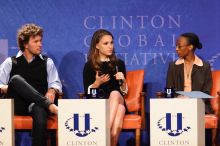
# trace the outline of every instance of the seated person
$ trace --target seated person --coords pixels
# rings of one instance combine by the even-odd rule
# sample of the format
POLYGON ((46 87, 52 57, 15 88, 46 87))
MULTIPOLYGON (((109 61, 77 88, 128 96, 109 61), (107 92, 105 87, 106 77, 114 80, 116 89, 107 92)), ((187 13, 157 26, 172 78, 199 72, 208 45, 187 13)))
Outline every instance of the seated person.
MULTIPOLYGON (((167 71, 166 87, 171 88, 173 88, 178 91, 201 91, 205 93, 210 94, 212 86, 212 80, 210 64, 209 63, 202 60, 196 55, 195 54, 196 49, 201 49, 202 45, 197 35, 193 33, 183 33, 185 34, 181 34, 176 43, 176 51, 179 57, 179 59, 169 64, 168 73, 167 71)), ((209 99, 202 99, 205 103, 205 113, 209 114, 214 112, 213 111, 211 107, 209 99)))
POLYGON ((124 62, 115 56, 115 52, 113 40, 113 36, 110 32, 106 30, 100 29, 94 33, 91 41, 90 48, 88 55, 88 62, 85 64, 83 72, 83 77, 85 93, 89 94, 91 88, 98 88, 104 91, 102 98, 109 99, 110 105, 110 122, 111 142, 111 146, 116 146, 118 141, 119 135, 122 128, 123 120, 126 111, 124 98, 123 97, 127 92, 127 86, 125 76, 126 71, 124 62))
POLYGON ((14 113, 17 115, 31 115, 33 119, 32 140, 32 146, 46 146, 46 139, 47 117, 49 113, 58 114, 58 107, 54 104, 54 100, 56 92, 61 92, 62 86, 55 66, 52 60, 46 56, 41 55, 42 45, 43 29, 35 24, 26 24, 20 28, 17 35, 18 44, 20 50, 16 56, 9 57, 1 64, 0 69, 0 83, 1 93, 6 94, 10 98, 14 98, 14 113))

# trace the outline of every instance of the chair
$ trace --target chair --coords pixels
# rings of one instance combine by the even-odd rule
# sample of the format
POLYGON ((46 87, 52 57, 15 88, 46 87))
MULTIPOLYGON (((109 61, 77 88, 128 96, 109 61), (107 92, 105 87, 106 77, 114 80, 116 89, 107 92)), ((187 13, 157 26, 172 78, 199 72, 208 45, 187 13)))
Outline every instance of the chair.
POLYGON ((136 146, 140 146, 141 129, 145 129, 146 124, 145 121, 145 94, 146 93, 142 92, 143 88, 144 78, 144 70, 135 70, 133 71, 128 71, 126 74, 126 79, 128 87, 128 93, 125 97, 125 99, 127 107, 129 114, 127 114, 125 115, 122 128, 125 129, 134 129, 135 131, 135 136, 136 146), (133 112, 134 112, 134 114, 130 114, 133 112))
MULTIPOLYGON (((128 93, 125 97, 125 101, 127 106, 128 112, 129 113, 125 115, 123 123, 122 129, 133 130, 135 130, 135 136, 136 146, 140 146, 141 129, 144 129, 145 127, 145 94, 146 93, 142 92, 143 88, 144 78, 144 70, 136 70, 132 71, 128 71, 126 74, 126 79, 128 87, 128 93)), ((80 98, 81 99, 85 98, 85 94, 83 93, 78 93, 78 94, 80 98)))
MULTIPOLYGON (((32 129, 32 125, 33 121, 31 116, 25 116, 15 115, 14 118, 14 129, 18 131, 25 131, 30 130, 32 129)), ((47 124, 47 129, 50 130, 55 130, 56 132, 56 144, 58 146, 58 120, 57 115, 52 115, 48 117, 47 124)), ((60 99, 61 99, 63 95, 62 93, 59 93, 55 96, 60 99)), ((52 146, 53 145, 55 144, 53 141, 49 141, 46 143, 50 144, 48 143, 50 142, 52 146)))
POLYGON ((220 110, 219 105, 220 105, 219 102, 220 102, 219 97, 220 95, 217 94, 217 91, 220 91, 220 70, 217 71, 212 71, 213 85, 211 92, 211 95, 216 98, 212 98, 210 101, 212 107, 214 111, 214 114, 206 114, 205 117, 205 128, 208 129, 212 129, 212 146, 215 146, 215 143, 216 137, 219 118, 218 115, 219 117, 219 108, 220 110))
MULTIPOLYGON (((28 131, 32 129, 32 123, 33 121, 31 116, 20 116, 16 115, 15 117, 14 115, 14 129, 17 131, 28 131)), ((52 130, 56 132, 56 141, 57 142, 51 140, 53 139, 52 137, 48 139, 47 144, 48 145, 54 146, 56 142, 56 145, 57 146, 58 146, 58 122, 57 115, 52 115, 54 116, 49 116, 47 122, 47 129, 51 131, 52 131, 52 130)))

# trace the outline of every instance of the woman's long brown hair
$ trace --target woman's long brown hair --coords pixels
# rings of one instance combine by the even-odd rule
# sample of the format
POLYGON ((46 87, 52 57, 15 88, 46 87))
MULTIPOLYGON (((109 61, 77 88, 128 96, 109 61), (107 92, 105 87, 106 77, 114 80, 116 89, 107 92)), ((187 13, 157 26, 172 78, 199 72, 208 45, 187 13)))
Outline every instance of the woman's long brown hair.
MULTIPOLYGON (((87 58, 89 62, 90 62, 92 67, 95 71, 99 71, 100 70, 101 62, 100 58, 99 57, 99 51, 96 47, 96 46, 99 42, 103 36, 108 35, 112 37, 112 39, 114 39, 112 34, 108 31, 104 29, 100 29, 98 30, 94 33, 92 38, 91 41, 90 45, 90 49, 88 53, 88 58, 87 58)), ((110 61, 109 66, 111 68, 113 68, 115 65, 117 61, 117 59, 115 53, 115 48, 113 48, 113 52, 111 56, 109 56, 110 61)))

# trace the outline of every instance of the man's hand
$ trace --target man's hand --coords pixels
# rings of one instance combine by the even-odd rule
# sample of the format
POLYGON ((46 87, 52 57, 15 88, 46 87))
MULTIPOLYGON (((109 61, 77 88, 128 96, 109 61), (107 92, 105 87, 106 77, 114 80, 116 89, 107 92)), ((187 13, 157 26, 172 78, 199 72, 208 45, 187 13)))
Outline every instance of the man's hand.
POLYGON ((1 94, 6 94, 8 89, 8 85, 4 85, 2 86, 0 92, 1 90, 1 94))
POLYGON ((51 103, 54 103, 55 98, 56 90, 52 88, 49 88, 45 96, 49 99, 51 103))

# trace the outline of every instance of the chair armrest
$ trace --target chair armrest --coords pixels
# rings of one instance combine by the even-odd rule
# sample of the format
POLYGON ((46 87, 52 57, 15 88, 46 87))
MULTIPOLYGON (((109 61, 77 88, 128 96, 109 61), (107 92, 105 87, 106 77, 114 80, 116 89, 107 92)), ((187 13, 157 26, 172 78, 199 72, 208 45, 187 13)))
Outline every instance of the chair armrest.
POLYGON ((156 93, 156 97, 159 98, 163 98, 164 97, 164 93, 161 91, 157 92, 156 93))
POLYGON ((79 93, 77 93, 79 97, 79 99, 85 99, 86 97, 85 98, 85 93, 81 92, 79 93))
POLYGON ((220 120, 220 106, 219 108, 220 104, 220 91, 217 91, 217 97, 218 103, 217 101, 218 106, 218 110, 216 111, 215 112, 215 113, 218 117, 220 120))

